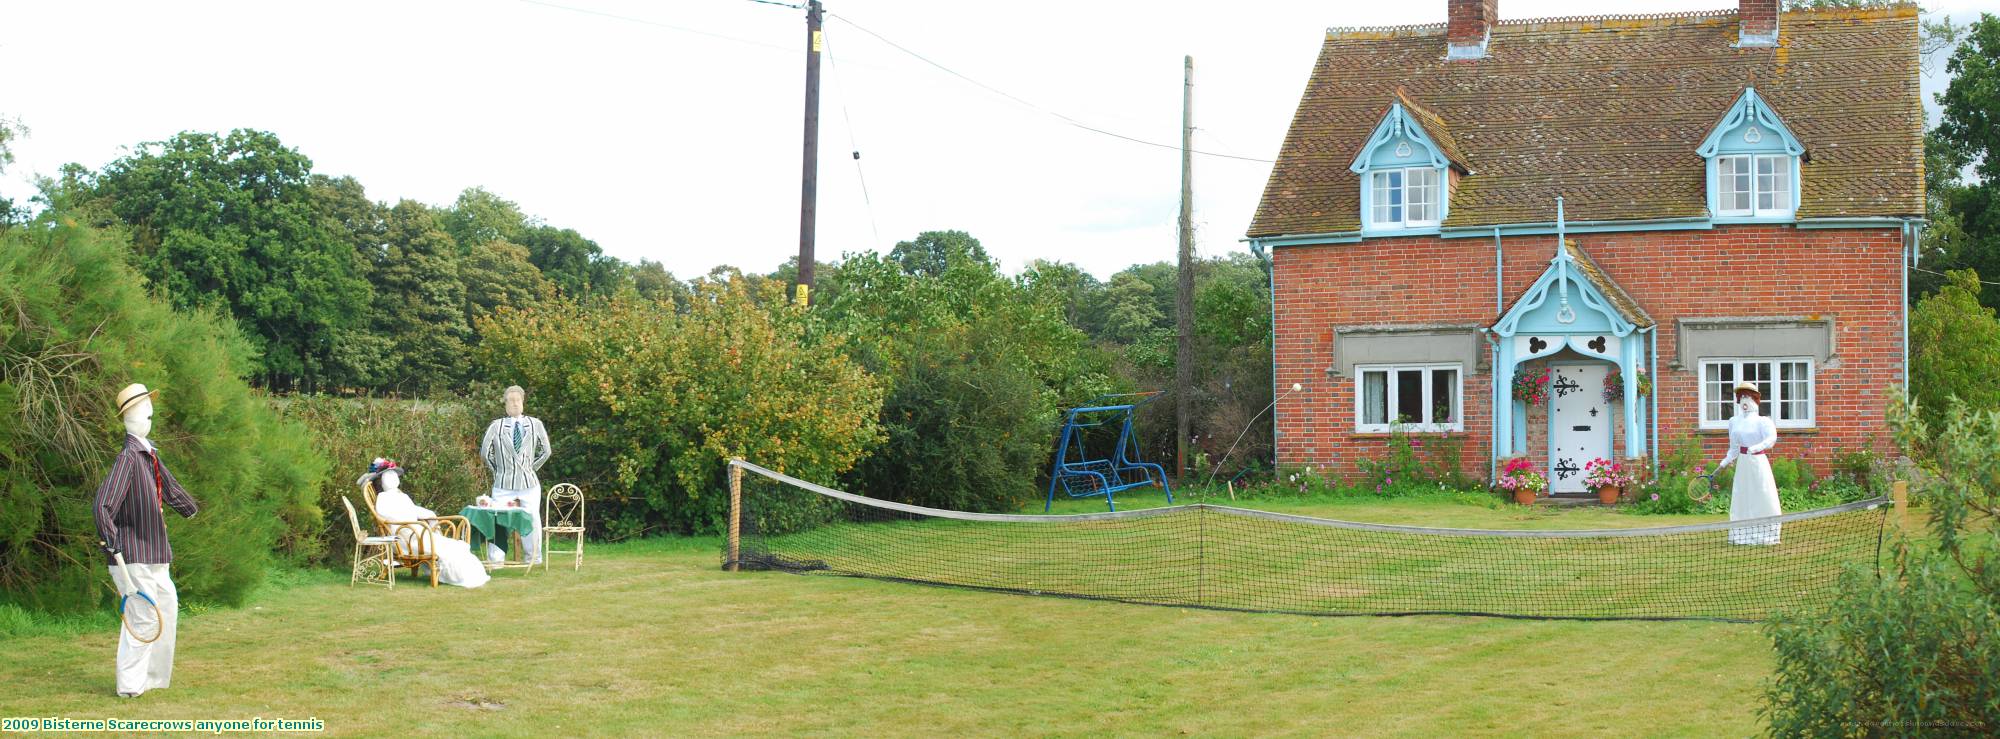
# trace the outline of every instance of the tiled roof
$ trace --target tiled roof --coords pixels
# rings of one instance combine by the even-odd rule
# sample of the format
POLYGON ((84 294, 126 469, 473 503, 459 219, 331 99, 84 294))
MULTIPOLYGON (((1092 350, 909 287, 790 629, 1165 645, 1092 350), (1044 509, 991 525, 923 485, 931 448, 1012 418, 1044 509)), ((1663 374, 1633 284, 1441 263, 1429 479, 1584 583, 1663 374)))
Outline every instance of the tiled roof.
POLYGON ((1651 326, 1655 323, 1639 304, 1602 270, 1588 255, 1579 248, 1574 240, 1564 239, 1564 245, 1574 263, 1588 281, 1598 288, 1625 319, 1640 327, 1651 326))
POLYGON ((1553 222, 1555 197, 1563 195, 1569 220, 1586 221, 1707 216, 1704 163, 1694 150, 1745 87, 1753 86, 1808 149, 1801 173, 1800 218, 1917 215, 1923 213, 1923 120, 1918 83, 1917 10, 1906 6, 1881 9, 1801 11, 1782 14, 1780 44, 1774 48, 1734 48, 1739 28, 1735 12, 1500 22, 1493 30, 1485 60, 1445 62, 1443 24, 1330 31, 1250 229, 1251 236, 1358 231, 1358 177, 1347 169, 1389 102, 1401 98, 1451 157, 1472 172, 1457 183, 1444 227, 1553 222))
POLYGON ((1443 156, 1463 171, 1465 166, 1456 142, 1443 119, 1434 112, 1411 98, 1403 88, 1399 87, 1395 94, 1396 101, 1401 103, 1415 121, 1424 129, 1424 133, 1440 148, 1443 156))

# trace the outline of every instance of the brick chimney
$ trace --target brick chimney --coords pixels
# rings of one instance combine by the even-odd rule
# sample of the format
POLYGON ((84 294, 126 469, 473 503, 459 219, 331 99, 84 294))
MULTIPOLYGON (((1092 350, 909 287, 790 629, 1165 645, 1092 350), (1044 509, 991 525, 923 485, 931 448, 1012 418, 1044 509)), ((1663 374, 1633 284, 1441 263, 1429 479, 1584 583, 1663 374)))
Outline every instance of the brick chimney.
POLYGON ((1446 37, 1448 47, 1446 59, 1479 59, 1486 57, 1486 49, 1493 26, 1497 23, 1497 0, 1448 0, 1448 18, 1446 37))
POLYGON ((1738 47, 1771 47, 1777 45, 1779 30, 1779 0, 1739 0, 1740 33, 1738 47))

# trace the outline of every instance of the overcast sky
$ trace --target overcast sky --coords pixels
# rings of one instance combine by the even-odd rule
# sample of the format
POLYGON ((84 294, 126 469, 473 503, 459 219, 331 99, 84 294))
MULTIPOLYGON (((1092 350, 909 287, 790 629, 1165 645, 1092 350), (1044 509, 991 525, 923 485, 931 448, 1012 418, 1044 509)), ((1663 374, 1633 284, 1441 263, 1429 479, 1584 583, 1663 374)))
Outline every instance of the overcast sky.
MULTIPOLYGON (((24 201, 32 178, 74 161, 96 169, 134 146, 187 130, 267 129, 312 159, 319 173, 355 176, 375 200, 449 204, 464 187, 483 186, 553 225, 574 228, 623 260, 656 259, 684 278, 725 263, 765 272, 797 252, 805 35, 803 10, 744 0, 322 0, 276 2, 0 1, 0 114, 29 126, 0 192, 24 201)), ((1195 57, 1195 149, 1259 159, 1274 158, 1327 27, 1439 22, 1446 2, 956 2, 945 0, 829 0, 823 78, 818 247, 821 258, 890 245, 924 230, 959 229, 972 233, 1012 272, 1036 257, 1072 261, 1102 277, 1133 263, 1174 258, 1179 153, 1082 130, 1061 117, 1132 138, 1178 146, 1183 54, 1195 57), (954 76, 890 46, 863 28, 978 83, 954 76)), ((1270 164, 1198 155, 1194 182, 1199 249, 1206 255, 1239 249, 1270 164)), ((1614 5, 1598 0, 1502 0, 1503 19, 1600 14, 1614 5)), ((1727 9, 1730 0, 1633 0, 1614 4, 1618 13, 1727 9)), ((1962 21, 2000 0, 1925 3, 1962 21)))

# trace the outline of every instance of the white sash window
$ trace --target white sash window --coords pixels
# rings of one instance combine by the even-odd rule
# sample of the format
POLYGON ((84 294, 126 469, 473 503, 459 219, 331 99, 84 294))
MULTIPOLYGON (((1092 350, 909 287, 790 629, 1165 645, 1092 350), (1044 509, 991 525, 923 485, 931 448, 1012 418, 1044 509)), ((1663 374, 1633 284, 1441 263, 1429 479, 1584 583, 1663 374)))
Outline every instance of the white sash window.
POLYGON ((1464 429, 1462 414, 1462 366, 1458 364, 1433 364, 1429 365, 1362 365, 1356 367, 1356 431, 1366 433, 1388 432, 1399 425, 1406 430, 1426 432, 1460 431, 1464 429))

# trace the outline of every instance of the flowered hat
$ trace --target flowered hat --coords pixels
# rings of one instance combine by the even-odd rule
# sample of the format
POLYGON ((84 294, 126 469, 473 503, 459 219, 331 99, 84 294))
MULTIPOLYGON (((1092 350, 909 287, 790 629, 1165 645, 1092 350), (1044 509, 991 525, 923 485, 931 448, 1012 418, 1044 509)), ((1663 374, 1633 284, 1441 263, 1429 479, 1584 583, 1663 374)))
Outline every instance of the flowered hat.
POLYGON ((400 476, 406 476, 409 469, 401 465, 395 460, 387 458, 375 458, 366 473, 359 478, 356 485, 366 485, 376 480, 382 473, 393 470, 400 476))
POLYGON ((1734 387, 1732 398, 1739 398, 1745 394, 1751 395, 1757 402, 1761 403, 1762 399, 1761 393, 1755 384, 1745 381, 1739 381, 1734 387))

